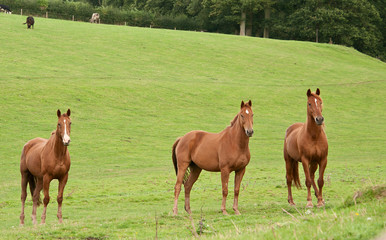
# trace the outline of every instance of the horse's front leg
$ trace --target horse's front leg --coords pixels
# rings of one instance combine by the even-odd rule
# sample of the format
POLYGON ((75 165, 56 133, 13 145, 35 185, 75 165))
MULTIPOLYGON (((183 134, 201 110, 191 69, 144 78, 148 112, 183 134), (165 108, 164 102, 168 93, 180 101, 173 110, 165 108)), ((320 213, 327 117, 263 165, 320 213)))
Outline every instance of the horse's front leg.
POLYGON ((309 162, 309 160, 304 157, 302 157, 302 163, 306 179, 305 184, 307 188, 308 195, 307 196, 307 203, 306 207, 312 208, 313 206, 311 194, 311 187, 312 183, 310 175, 309 162))
POLYGON ((317 187, 314 178, 315 180, 315 173, 317 169, 318 165, 318 163, 316 162, 311 162, 310 165, 309 170, 310 168, 310 173, 311 183, 313 187, 315 192, 315 195, 318 199, 319 193, 319 191, 317 187))
POLYGON ((41 224, 45 224, 46 215, 47 207, 47 206, 50 200, 49 191, 49 186, 52 179, 52 177, 50 175, 46 174, 43 178, 43 184, 44 200, 43 198, 44 207, 43 212, 41 218, 41 224))
POLYGON ((68 172, 63 178, 59 179, 58 194, 57 199, 58 205, 58 209, 57 216, 60 224, 61 223, 63 222, 62 215, 62 207, 63 195, 64 189, 68 179, 68 172))
POLYGON ((240 170, 235 172, 235 180, 234 195, 234 199, 233 210, 234 210, 236 215, 240 215, 240 213, 238 209, 238 199, 241 182, 245 172, 245 168, 244 168, 240 170))
POLYGON ((324 185, 324 173, 327 163, 327 158, 325 158, 321 160, 319 168, 319 177, 318 181, 319 191, 317 207, 323 207, 325 204, 325 202, 322 195, 322 189, 324 185))
POLYGON ((228 215, 227 211, 226 210, 226 200, 228 193, 228 188, 229 176, 230 172, 229 169, 228 169, 224 168, 226 169, 221 169, 221 173, 222 189, 222 196, 223 194, 221 209, 224 215, 228 215))

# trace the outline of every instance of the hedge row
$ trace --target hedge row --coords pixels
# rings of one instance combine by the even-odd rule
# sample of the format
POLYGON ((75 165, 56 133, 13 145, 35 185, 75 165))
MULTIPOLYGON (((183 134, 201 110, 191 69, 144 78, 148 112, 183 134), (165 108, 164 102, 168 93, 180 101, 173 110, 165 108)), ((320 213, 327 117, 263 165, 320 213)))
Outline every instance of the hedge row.
POLYGON ((156 15, 150 12, 134 10, 123 10, 111 7, 102 7, 94 8, 91 4, 80 2, 73 2, 58 0, 2 0, 2 4, 9 6, 14 14, 19 14, 22 8, 23 15, 44 16, 48 13, 48 17, 51 18, 70 20, 74 17, 74 20, 79 21, 89 21, 91 17, 92 13, 99 13, 101 23, 108 24, 124 25, 125 24, 131 26, 164 28, 168 29, 193 30, 200 30, 200 27, 195 20, 184 15, 172 16, 164 16, 156 15))

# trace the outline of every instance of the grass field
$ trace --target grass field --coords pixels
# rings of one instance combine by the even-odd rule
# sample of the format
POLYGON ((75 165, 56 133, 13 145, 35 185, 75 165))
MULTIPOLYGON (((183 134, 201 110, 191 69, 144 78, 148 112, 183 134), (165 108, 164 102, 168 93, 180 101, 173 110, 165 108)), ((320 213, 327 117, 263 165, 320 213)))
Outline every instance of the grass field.
MULTIPOLYGON (((170 239, 193 238, 193 224, 203 239, 372 239, 385 231, 386 221, 386 147, 385 124, 386 64, 349 48, 341 46, 306 42, 284 41, 216 34, 93 24, 37 18, 34 31, 25 29, 25 16, 0 14, 0 239, 155 239, 170 239), (214 132, 223 130, 238 112, 241 100, 253 102, 255 135, 250 140, 251 160, 243 180, 239 203, 240 217, 233 214, 233 173, 229 184, 230 188, 227 205, 229 216, 221 215, 221 182, 219 173, 202 172, 191 193, 192 219, 183 210, 183 191, 179 200, 179 216, 172 216, 175 175, 171 157, 171 148, 176 138, 191 130, 199 129, 214 132), (57 180, 52 181, 50 191, 51 201, 48 207, 46 225, 33 226, 30 219, 32 208, 31 196, 27 197, 25 227, 19 227, 20 204, 20 179, 19 166, 21 149, 28 140, 37 137, 48 137, 56 125, 58 108, 64 111, 71 107, 72 127, 70 151, 72 164, 63 202, 64 224, 59 225, 56 216, 57 180), (293 190, 296 208, 288 206, 284 163, 282 148, 285 130, 292 123, 306 120, 306 92, 309 87, 314 92, 318 86, 324 101, 324 114, 329 145, 329 153, 324 192, 326 208, 306 209, 306 188, 293 190)), ((300 169, 302 186, 305 176, 300 169)), ((43 211, 38 207, 38 220, 43 211)))

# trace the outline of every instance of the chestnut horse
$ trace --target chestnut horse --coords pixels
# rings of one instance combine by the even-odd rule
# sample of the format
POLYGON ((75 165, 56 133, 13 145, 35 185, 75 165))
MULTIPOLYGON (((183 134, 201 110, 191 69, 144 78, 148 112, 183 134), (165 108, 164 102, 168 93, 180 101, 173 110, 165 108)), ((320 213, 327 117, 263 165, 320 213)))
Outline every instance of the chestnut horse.
POLYGON ((37 138, 28 141, 24 146, 22 152, 20 165, 21 179, 21 185, 22 189, 21 194, 21 198, 22 206, 20 218, 20 224, 24 226, 24 208, 27 195, 27 185, 29 182, 30 190, 33 200, 33 205, 32 218, 33 224, 37 224, 36 217, 36 212, 37 208, 40 203, 40 192, 43 187, 44 195, 44 208, 41 219, 41 223, 45 224, 47 206, 50 200, 49 193, 49 186, 52 179, 58 179, 59 183, 57 200, 58 204, 58 209, 57 216, 59 220, 59 223, 62 223, 62 205, 64 188, 67 182, 69 169, 70 169, 70 156, 67 147, 70 142, 70 132, 71 128, 70 109, 68 109, 66 114, 61 115, 60 109, 57 111, 58 121, 56 131, 53 131, 49 139, 37 138))
POLYGON ((190 204, 190 192, 193 186, 200 174, 202 169, 214 172, 221 172, 222 190, 223 198, 221 208, 223 214, 227 214, 226 209, 226 200, 228 193, 228 184, 230 172, 235 171, 234 201, 233 208, 236 214, 239 215, 238 204, 238 198, 240 186, 246 167, 250 161, 249 140, 253 133, 253 113, 251 108, 252 104, 251 100, 247 103, 241 102, 241 109, 228 127, 219 133, 210 133, 202 131, 192 131, 177 139, 172 148, 172 157, 177 177, 174 194, 175 198, 173 212, 176 216, 178 212, 177 202, 181 189, 181 185, 184 184, 185 192, 185 210, 191 215, 190 204))
POLYGON ((322 194, 322 190, 324 183, 323 176, 327 164, 328 146, 327 138, 324 129, 324 119, 322 115, 322 101, 319 88, 313 94, 308 88, 307 95, 308 99, 307 104, 307 118, 306 123, 295 123, 288 128, 285 135, 284 148, 284 157, 286 164, 286 176, 288 191, 288 201, 290 205, 295 205, 292 197, 291 186, 293 180, 295 187, 300 187, 300 183, 298 169, 298 162, 302 163, 306 179, 305 183, 308 191, 306 207, 313 207, 311 195, 311 184, 313 187, 318 201, 317 206, 320 207, 324 206, 324 200, 322 194), (319 171, 318 188, 315 183, 314 177, 319 164, 319 171))

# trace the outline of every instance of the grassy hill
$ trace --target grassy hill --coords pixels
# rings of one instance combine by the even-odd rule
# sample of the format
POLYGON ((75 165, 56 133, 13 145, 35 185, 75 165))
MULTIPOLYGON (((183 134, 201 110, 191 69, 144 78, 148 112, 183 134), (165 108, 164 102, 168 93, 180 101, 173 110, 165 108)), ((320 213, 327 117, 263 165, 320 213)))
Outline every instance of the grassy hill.
MULTIPOLYGON (((157 236, 161 239, 192 238, 192 222, 198 230, 203 227, 202 238, 227 239, 295 239, 367 239, 375 237, 385 228, 386 214, 385 195, 386 175, 385 124, 386 64, 349 48, 335 45, 253 38, 216 34, 94 24, 37 18, 34 31, 25 29, 25 16, 0 14, 0 160, 0 237, 6 239, 52 238, 75 239, 151 239, 157 236), (220 214, 221 196, 220 173, 202 172, 191 193, 192 221, 183 210, 183 191, 179 201, 179 217, 172 216, 175 175, 171 157, 171 148, 176 138, 191 130, 199 129, 214 132, 223 130, 238 112, 241 100, 253 102, 255 135, 250 140, 251 160, 243 180, 239 202, 240 216, 235 216, 231 208, 233 200, 233 173, 231 177, 227 208, 230 216, 220 214), (72 127, 70 151, 72 164, 63 202, 64 225, 57 224, 56 213, 57 180, 52 181, 50 191, 51 201, 48 207, 46 225, 33 227, 30 218, 32 207, 31 197, 27 196, 25 228, 19 227, 20 204, 20 180, 19 165, 21 149, 28 140, 37 137, 48 137, 56 125, 58 107, 63 111, 71 107, 72 127), (309 87, 314 91, 318 86, 321 90, 329 145, 329 153, 324 192, 326 208, 306 210, 306 188, 293 190, 296 208, 288 207, 282 146, 285 130, 290 124, 306 120, 306 92, 309 87), (353 204, 354 193, 370 193, 356 199, 357 204, 353 204)), ((302 184, 305 176, 300 168, 302 184)), ((38 210, 38 220, 42 211, 41 206, 38 210)))

